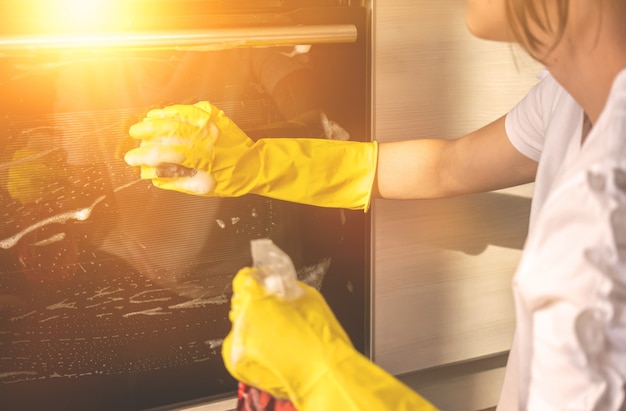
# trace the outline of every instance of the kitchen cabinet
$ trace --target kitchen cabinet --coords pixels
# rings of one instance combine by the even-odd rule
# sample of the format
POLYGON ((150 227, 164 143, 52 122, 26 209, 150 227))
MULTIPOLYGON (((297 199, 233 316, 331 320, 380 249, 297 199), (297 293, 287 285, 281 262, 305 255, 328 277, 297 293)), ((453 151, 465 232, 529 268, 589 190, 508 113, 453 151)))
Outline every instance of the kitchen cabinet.
MULTIPOLYGON (((532 184, 501 191, 441 200, 400 201, 376 200, 373 205, 372 355, 375 362, 416 388, 432 393, 432 401, 446 410, 486 409, 496 404, 503 375, 503 361, 490 360, 495 366, 484 369, 485 359, 505 357, 512 339, 514 318, 511 283, 526 235, 532 184)), ((536 83, 541 67, 516 46, 475 39, 465 26, 465 2, 453 0, 390 0, 372 3, 373 32, 372 65, 373 137, 380 142, 419 138, 456 138, 502 116, 536 83)))

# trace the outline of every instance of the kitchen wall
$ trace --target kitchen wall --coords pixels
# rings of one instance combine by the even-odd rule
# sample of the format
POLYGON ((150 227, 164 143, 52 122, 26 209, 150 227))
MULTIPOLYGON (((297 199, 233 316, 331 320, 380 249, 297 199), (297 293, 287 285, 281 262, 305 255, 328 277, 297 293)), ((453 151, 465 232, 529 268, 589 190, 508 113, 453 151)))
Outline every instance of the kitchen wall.
MULTIPOLYGON (((373 260, 373 358, 379 365, 399 376, 444 410, 481 410, 495 406, 500 389, 506 353, 510 346, 514 325, 513 304, 510 285, 526 234, 532 184, 511 189, 454 199, 421 201, 376 200, 373 206, 374 253, 373 260)), ((417 138, 454 138, 473 130, 506 113, 536 82, 541 67, 517 47, 472 38, 465 26, 465 0, 373 0, 373 136, 380 142, 417 138)))

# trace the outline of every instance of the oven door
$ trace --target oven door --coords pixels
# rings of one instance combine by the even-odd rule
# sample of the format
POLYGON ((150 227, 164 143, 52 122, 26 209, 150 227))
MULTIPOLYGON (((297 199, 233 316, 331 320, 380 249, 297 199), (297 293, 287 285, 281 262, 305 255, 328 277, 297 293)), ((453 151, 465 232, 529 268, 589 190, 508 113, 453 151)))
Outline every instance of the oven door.
POLYGON ((87 2, 3 1, 0 46, 0 302, 0 404, 7 409, 119 410, 162 409, 216 401, 235 396, 236 383, 225 370, 220 356, 221 344, 230 327, 228 316, 232 276, 251 262, 250 239, 271 238, 292 257, 301 280, 320 288, 360 352, 369 353, 369 220, 363 212, 304 206, 251 195, 228 199, 198 197, 157 189, 123 161, 123 154, 135 144, 126 131, 152 107, 209 100, 223 110, 253 138, 304 137, 369 140, 369 103, 367 13, 364 7, 344 1, 120 1, 94 2, 101 10, 83 8, 87 2))

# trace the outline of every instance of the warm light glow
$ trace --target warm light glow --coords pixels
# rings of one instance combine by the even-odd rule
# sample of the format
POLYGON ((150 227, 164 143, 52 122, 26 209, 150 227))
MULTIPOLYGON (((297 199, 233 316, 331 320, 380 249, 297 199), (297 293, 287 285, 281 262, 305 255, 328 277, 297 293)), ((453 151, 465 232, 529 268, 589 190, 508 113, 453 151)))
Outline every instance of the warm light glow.
POLYGON ((102 20, 106 18, 106 2, 103 0, 64 0, 59 3, 63 15, 71 22, 78 22, 81 24, 86 26, 101 25, 102 20))
POLYGON ((50 3, 54 4, 54 21, 66 28, 75 28, 85 30, 90 30, 106 28, 110 27, 116 19, 114 12, 110 6, 115 2, 107 2, 107 0, 55 0, 50 3))
POLYGON ((45 31, 80 32, 88 31, 89 32, 107 30, 122 30, 127 22, 125 16, 124 10, 121 6, 122 2, 113 0, 42 0, 34 2, 35 7, 31 7, 30 14, 36 27, 32 28, 34 32, 41 30, 45 31))

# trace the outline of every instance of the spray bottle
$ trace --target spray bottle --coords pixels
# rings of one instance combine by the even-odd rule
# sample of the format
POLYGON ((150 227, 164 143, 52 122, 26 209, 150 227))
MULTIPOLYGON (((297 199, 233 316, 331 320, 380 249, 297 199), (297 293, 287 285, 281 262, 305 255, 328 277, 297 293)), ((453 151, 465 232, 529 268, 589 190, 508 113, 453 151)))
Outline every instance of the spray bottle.
MULTIPOLYGON (((251 241, 251 249, 253 265, 257 270, 257 279, 266 289, 270 293, 286 300, 292 300, 298 298, 304 291, 297 285, 297 274, 292 261, 289 256, 269 239, 257 239, 251 241)), ((266 392, 240 382, 238 389, 238 396, 237 411, 296 411, 295 407, 289 400, 276 398, 266 392)))

